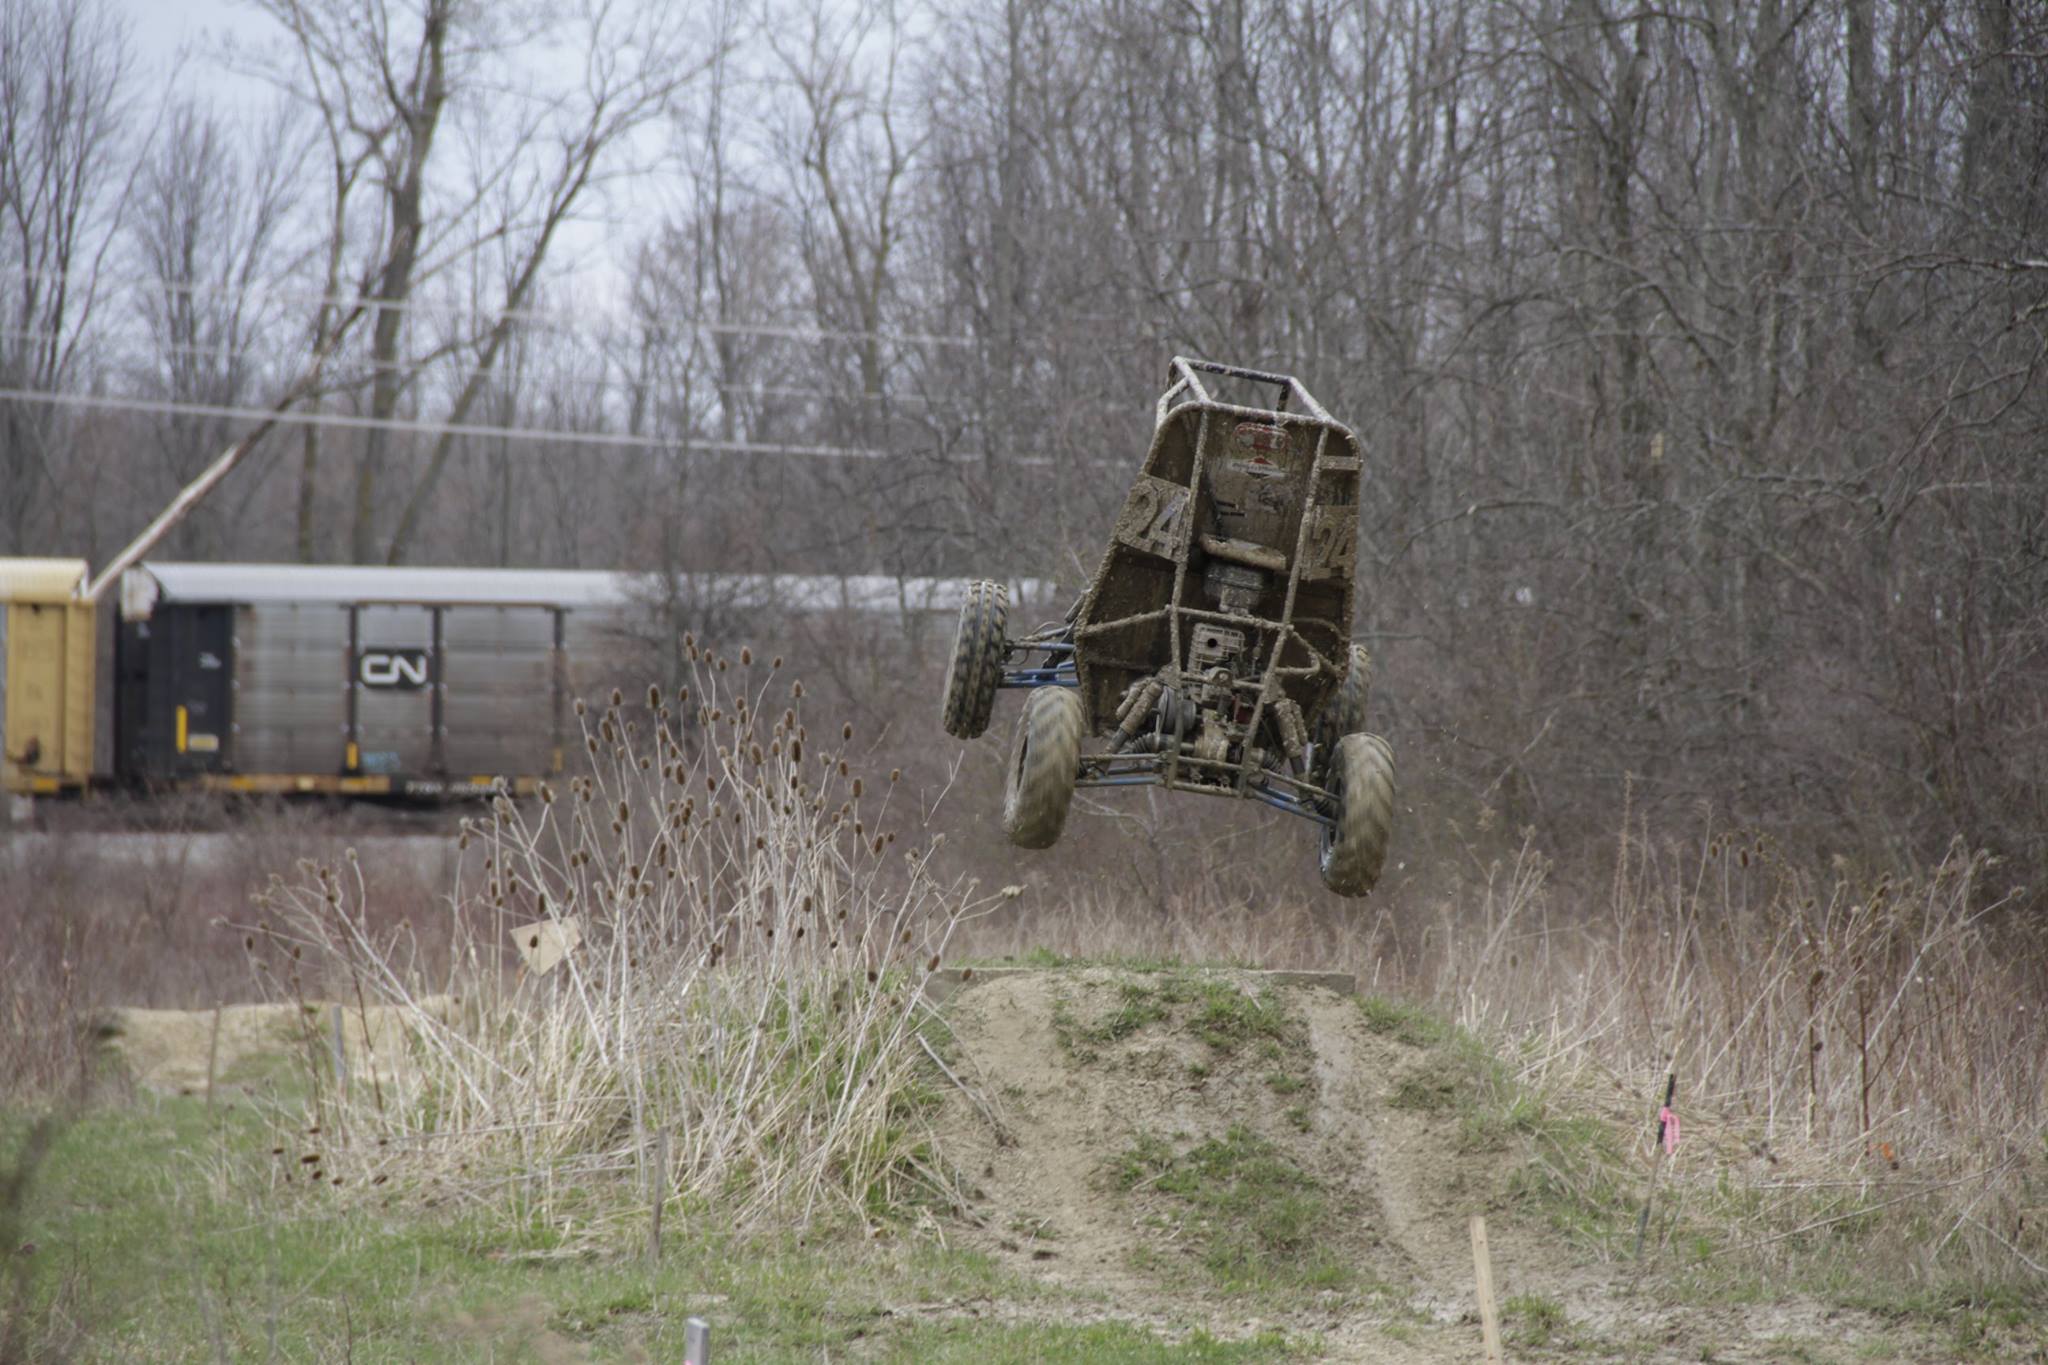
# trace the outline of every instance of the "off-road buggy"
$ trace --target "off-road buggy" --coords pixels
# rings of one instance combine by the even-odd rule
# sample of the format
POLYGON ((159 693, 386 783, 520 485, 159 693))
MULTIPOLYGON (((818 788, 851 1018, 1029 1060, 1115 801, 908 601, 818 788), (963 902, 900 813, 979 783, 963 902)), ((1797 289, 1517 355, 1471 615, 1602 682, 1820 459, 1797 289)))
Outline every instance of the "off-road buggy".
POLYGON ((1151 447, 1120 511, 1102 565, 1065 620, 1014 638, 1007 633, 1007 593, 999 583, 976 580, 967 589, 945 687, 942 722, 948 734, 971 739, 987 730, 998 688, 1030 689, 1012 744, 1003 813, 1005 832, 1019 846, 1042 849, 1057 842, 1076 788, 1160 784, 1172 789, 1251 798, 1311 820, 1320 827, 1320 868, 1325 885, 1342 896, 1363 896, 1375 885, 1385 861, 1396 791, 1392 756, 1385 739, 1363 732, 1372 666, 1365 649, 1350 642, 1361 446, 1294 378, 1177 357, 1157 408, 1151 447), (1272 408, 1221 401, 1211 386, 1234 396, 1276 394, 1272 408))

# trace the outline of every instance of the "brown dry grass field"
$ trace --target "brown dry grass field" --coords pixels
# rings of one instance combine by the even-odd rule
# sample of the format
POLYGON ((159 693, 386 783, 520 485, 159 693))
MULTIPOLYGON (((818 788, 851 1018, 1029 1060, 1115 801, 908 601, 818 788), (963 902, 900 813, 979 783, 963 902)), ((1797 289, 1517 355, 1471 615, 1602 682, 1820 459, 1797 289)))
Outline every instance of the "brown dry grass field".
POLYGON ((941 753, 926 717, 800 698, 780 667, 700 651, 685 696, 592 699, 588 771, 533 802, 431 816, 320 807, 225 809, 178 802, 49 810, 0 836, 0 1360, 252 1359, 679 1360, 688 1315, 712 1322, 720 1360, 1479 1360, 1482 1346, 1468 1219, 1485 1216, 1509 1359, 1830 1361, 2048 1359, 2048 1163, 2042 934, 1997 864, 1959 843, 1933 865, 1880 865, 1735 829, 1636 814, 1624 790, 1606 840, 1566 849, 1409 782, 1388 879, 1369 901, 1339 904, 1314 888, 1310 835, 1281 816, 1194 798, 1084 798, 1057 850, 1017 854, 996 827, 1002 736, 941 753), (1682 1140, 1660 1160, 1654 1116, 1674 1074, 1682 1140), (567 951, 533 959, 538 924, 567 951))

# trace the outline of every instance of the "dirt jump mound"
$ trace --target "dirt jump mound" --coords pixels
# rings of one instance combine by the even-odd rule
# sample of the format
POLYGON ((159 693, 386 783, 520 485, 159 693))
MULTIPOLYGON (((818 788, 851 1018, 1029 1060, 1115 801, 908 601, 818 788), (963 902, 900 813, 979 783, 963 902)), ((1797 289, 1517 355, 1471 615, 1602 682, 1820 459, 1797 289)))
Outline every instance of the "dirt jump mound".
POLYGON ((1192 1297, 1226 1302, 1236 1297, 1312 1321, 1317 1331, 1341 1333, 1363 1299, 1409 1321, 1461 1319, 1473 1305, 1469 1213, 1506 1213, 1493 1232, 1502 1257, 1549 1267, 1534 1278, 1554 1282, 1571 1274, 1544 1231, 1520 1226, 1503 1197, 1511 1166, 1460 1091, 1469 1081, 1441 1024, 1354 997, 1344 979, 1228 970, 1075 968, 971 974, 946 1006, 966 1095, 955 1100, 942 1144, 976 1197, 977 1234, 990 1252, 1067 1287, 1099 1291, 1122 1311, 1178 1313, 1192 1297))

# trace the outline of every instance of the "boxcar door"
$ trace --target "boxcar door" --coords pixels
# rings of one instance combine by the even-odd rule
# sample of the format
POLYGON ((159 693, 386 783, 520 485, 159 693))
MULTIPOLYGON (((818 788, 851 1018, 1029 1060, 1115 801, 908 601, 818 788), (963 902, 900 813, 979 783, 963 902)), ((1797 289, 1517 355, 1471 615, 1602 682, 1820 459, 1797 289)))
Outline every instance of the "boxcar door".
POLYGON ((66 646, 67 608, 59 603, 0 603, 0 617, 6 617, 4 672, 5 739, 8 746, 8 763, 17 766, 27 778, 54 778, 63 773, 66 689, 63 671, 71 655, 66 646))
POLYGON ((168 741, 165 769, 177 777, 221 771, 231 767, 233 723, 233 608, 227 605, 181 604, 157 613, 155 640, 159 652, 152 673, 168 683, 156 699, 161 708, 160 740, 168 741))
POLYGON ((455 777, 517 777, 541 775, 550 771, 555 737, 553 731, 556 609, 547 606, 451 606, 444 611, 442 650, 446 760, 455 777))
POLYGON ((347 612, 331 603, 265 602, 239 607, 236 620, 235 766, 244 775, 302 776, 331 774, 345 765, 346 721, 350 667, 347 612))
POLYGON ((367 605, 357 608, 356 645, 351 684, 355 692, 359 767, 365 773, 421 775, 434 772, 434 697, 437 672, 433 634, 433 612, 422 606, 367 605))

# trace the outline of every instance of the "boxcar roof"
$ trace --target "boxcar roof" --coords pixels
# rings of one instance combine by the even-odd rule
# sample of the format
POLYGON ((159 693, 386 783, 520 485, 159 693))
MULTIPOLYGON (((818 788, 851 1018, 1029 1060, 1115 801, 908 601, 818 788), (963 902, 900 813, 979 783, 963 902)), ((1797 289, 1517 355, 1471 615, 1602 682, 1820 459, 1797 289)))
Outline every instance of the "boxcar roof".
POLYGON ((124 605, 163 602, 231 604, 349 604, 358 603, 599 605, 630 601, 630 579, 606 572, 511 569, 434 568, 260 564, 176 563, 150 561, 127 572, 123 587, 124 605))
MULTIPOLYGON (((539 605, 584 608, 660 602, 666 594, 661 575, 568 570, 173 563, 150 561, 128 571, 122 584, 122 614, 127 619, 145 619, 159 602, 226 604, 304 604, 539 605)), ((823 576, 781 574, 687 574, 676 581, 676 595, 734 605, 777 606, 809 610, 956 610, 964 585, 958 580, 877 575, 823 576)), ((1013 596, 1040 597, 1045 585, 1028 579, 1012 585, 1013 596)))
POLYGON ((87 580, 86 560, 65 558, 0 558, 0 600, 45 603, 69 601, 87 580))

